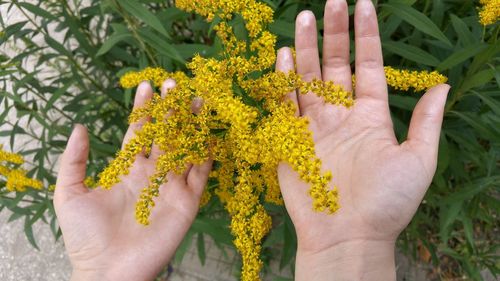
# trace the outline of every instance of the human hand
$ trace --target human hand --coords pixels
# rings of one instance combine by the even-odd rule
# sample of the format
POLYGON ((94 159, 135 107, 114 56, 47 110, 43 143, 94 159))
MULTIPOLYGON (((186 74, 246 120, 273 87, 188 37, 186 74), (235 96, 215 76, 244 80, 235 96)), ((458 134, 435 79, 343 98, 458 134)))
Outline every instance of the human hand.
MULTIPOLYGON (((89 141, 86 129, 80 125, 76 125, 68 141, 66 149, 62 156, 54 198, 54 206, 63 235, 65 246, 73 267, 72 280, 152 280, 169 261, 192 223, 197 213, 200 199, 212 165, 210 161, 198 166, 188 167, 185 173, 181 175, 172 174, 168 175, 168 182, 161 187, 156 206, 152 211, 149 226, 140 225, 135 219, 135 206, 141 190, 148 185, 149 177, 154 171, 157 157, 161 153, 157 147, 153 147, 150 156, 138 155, 128 175, 122 177, 122 181, 114 186, 112 190, 103 190, 99 188, 91 191, 83 184, 89 149, 89 141)), ((144 82, 138 87, 134 103, 134 109, 143 105, 152 97, 153 92, 149 83, 144 82)), ((127 143, 146 120, 142 119, 138 123, 131 124, 123 140, 123 144, 127 143)), ((162 90, 163 94, 176 83, 167 79, 162 90)))
MULTIPOLYGON (((394 247, 397 237, 411 220, 432 180, 437 164, 437 153, 444 108, 449 85, 439 85, 429 90, 419 101, 413 113, 406 141, 399 145, 393 130, 388 101, 388 94, 376 14, 373 4, 368 0, 358 0, 355 11, 356 83, 355 87, 356 101, 351 109, 325 104, 322 99, 311 93, 304 95, 290 93, 289 98, 298 103, 300 115, 308 117, 315 144, 316 153, 322 161, 324 169, 332 171, 333 177, 332 184, 338 187, 340 208, 335 214, 315 213, 312 208, 312 200, 307 193, 308 187, 288 165, 280 164, 278 172, 281 189, 287 210, 295 226, 298 242, 295 280, 359 280, 366 278, 370 280, 395 280, 394 247)), ((308 10, 297 16, 295 41, 297 71, 307 81, 316 78, 333 81, 344 86, 346 90, 352 90, 349 50, 349 21, 346 0, 330 0, 326 3, 324 21, 323 66, 321 70, 318 52, 315 17, 308 10)), ((293 58, 289 49, 284 48, 278 52, 277 69, 286 72, 294 68, 293 58)))

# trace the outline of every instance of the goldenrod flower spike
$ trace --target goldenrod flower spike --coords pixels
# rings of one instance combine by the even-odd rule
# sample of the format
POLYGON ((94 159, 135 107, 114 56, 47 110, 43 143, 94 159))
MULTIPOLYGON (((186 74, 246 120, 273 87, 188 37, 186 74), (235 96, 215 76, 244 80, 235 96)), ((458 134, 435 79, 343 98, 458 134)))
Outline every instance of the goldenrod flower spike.
POLYGON ((447 78, 436 71, 429 72, 427 71, 415 71, 401 70, 395 69, 391 67, 386 66, 384 68, 388 85, 396 89, 406 91, 411 88, 417 91, 422 91, 427 90, 439 84, 445 83, 447 80, 447 78))

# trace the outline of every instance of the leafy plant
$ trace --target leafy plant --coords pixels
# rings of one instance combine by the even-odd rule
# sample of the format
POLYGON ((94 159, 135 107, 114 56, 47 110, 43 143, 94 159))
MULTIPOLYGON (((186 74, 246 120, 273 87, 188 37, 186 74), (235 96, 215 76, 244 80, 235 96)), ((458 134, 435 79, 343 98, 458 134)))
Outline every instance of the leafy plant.
MULTIPOLYGON (((28 175, 48 184, 54 184, 56 172, 54 166, 74 123, 81 123, 89 128, 92 148, 89 163, 89 176, 96 176, 120 147, 134 92, 118 89, 118 79, 125 71, 141 69, 152 64, 172 71, 185 70, 185 63, 197 53, 207 57, 217 54, 221 47, 214 39, 212 27, 197 16, 183 12, 174 7, 172 1, 105 0, 69 1, 52 0, 31 2, 14 1, 0 1, 2 11, 22 14, 22 21, 5 23, 5 17, 0 18, 0 84, 0 136, 12 150, 21 153, 30 163, 28 175)), ((434 1, 394 0, 377 2, 385 64, 402 68, 421 70, 437 69, 448 77, 452 88, 448 99, 440 146, 438 169, 431 186, 415 218, 399 239, 399 248, 415 258, 433 265, 436 279, 466 275, 473 280, 481 280, 480 270, 486 269, 496 276, 500 270, 498 255, 498 222, 500 174, 500 73, 498 63, 500 59, 499 24, 480 25, 476 7, 480 1, 434 1)), ((12 212, 9 221, 23 219, 27 238, 36 248, 36 238, 32 230, 33 223, 41 220, 47 223, 56 237, 60 236, 51 200, 52 193, 49 189, 11 193, 0 184, 0 210, 7 209, 12 212)), ((218 244, 231 244, 231 236, 220 205, 211 201, 202 210, 177 254, 177 260, 181 260, 193 237, 197 236, 197 249, 201 260, 205 260, 203 236, 209 236, 218 244)), ((275 20, 269 29, 279 36, 278 46, 293 45, 295 15, 303 9, 311 9, 318 18, 320 45, 324 1, 266 0, 275 9, 275 20)), ((282 268, 293 263, 296 240, 292 226, 284 208, 267 206, 275 222, 273 233, 264 240, 264 261, 279 259, 282 268)), ((394 126, 399 140, 405 140, 411 113, 419 97, 417 93, 399 94, 389 95, 394 126)), ((349 1, 352 15, 354 1, 349 1)))

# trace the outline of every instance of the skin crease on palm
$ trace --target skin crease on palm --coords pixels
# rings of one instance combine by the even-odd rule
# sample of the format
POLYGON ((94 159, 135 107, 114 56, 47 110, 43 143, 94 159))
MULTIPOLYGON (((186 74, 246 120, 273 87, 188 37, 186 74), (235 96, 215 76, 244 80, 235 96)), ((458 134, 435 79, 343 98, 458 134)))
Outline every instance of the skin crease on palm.
MULTIPOLYGON (((298 104, 298 114, 308 117, 316 146, 316 152, 322 161, 324 170, 331 170, 334 176, 332 183, 338 187, 341 209, 332 215, 312 211, 312 201, 307 194, 308 187, 287 164, 281 164, 278 169, 279 180, 286 207, 294 224, 298 239, 295 280, 331 280, 332 276, 337 280, 395 280, 394 257, 394 244, 397 237, 413 217, 431 181, 436 168, 438 144, 445 103, 449 85, 438 85, 422 96, 413 113, 407 140, 400 145, 395 138, 390 113, 376 13, 370 0, 358 0, 355 11, 356 103, 349 109, 328 105, 315 95, 290 93, 288 97, 298 104)), ((67 251, 74 269, 72 280, 152 280, 171 258, 196 216, 200 198, 212 165, 211 161, 199 166, 188 167, 183 175, 169 174, 167 185, 163 186, 151 216, 151 224, 147 227, 138 224, 134 217, 135 202, 154 170, 158 149, 154 147, 151 156, 139 155, 127 176, 109 191, 99 189, 89 190, 83 184, 89 148, 87 130, 78 124, 73 131, 61 160, 54 203, 67 251)), ((311 12, 305 11, 298 15, 296 25, 296 71, 306 79, 320 78, 342 84, 346 90, 352 90, 349 57, 349 38, 347 4, 345 0, 329 0, 325 6, 323 61, 321 69, 317 46, 315 19, 311 12)), ((295 68, 290 48, 283 48, 278 53, 277 70, 286 72, 295 68)), ((152 90, 148 83, 143 83, 138 87, 134 107, 139 107, 152 97, 152 90)), ((131 125, 124 139, 124 145, 146 120, 131 125)), ((167 79, 162 90, 163 95, 176 83, 167 79)))

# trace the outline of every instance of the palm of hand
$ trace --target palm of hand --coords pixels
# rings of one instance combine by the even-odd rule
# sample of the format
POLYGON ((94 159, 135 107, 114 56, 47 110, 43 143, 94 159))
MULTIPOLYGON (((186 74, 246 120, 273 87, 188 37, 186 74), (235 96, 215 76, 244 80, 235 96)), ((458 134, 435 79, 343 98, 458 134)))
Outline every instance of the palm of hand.
MULTIPOLYGON (((84 126, 77 125, 70 138, 65 152, 62 158, 54 200, 54 204, 68 254, 75 271, 82 272, 91 272, 113 280, 152 280, 173 255, 193 221, 198 210, 199 203, 211 166, 211 162, 189 167, 183 175, 171 173, 167 177, 168 182, 160 187, 160 196, 154 200, 156 204, 151 213, 149 226, 140 225, 135 218, 135 206, 142 189, 148 185, 150 175, 154 173, 157 158, 161 152, 154 146, 148 158, 142 153, 138 155, 128 174, 110 190, 103 190, 99 187, 91 191, 82 183, 85 176, 85 168, 89 147, 88 136, 84 126), (132 268, 140 268, 140 270, 129 270, 132 268)), ((147 84, 139 86, 134 107, 139 107, 152 97, 152 89, 147 84)), ((146 120, 141 120, 129 128, 123 142, 127 143, 134 133, 146 120)))
POLYGON ((146 227, 136 222, 134 215, 135 206, 141 188, 147 186, 149 176, 155 167, 145 158, 140 157, 128 175, 110 191, 98 189, 82 193, 63 203, 58 207, 59 219, 60 225, 64 232, 65 243, 70 259, 80 267, 75 269, 96 268, 108 269, 118 266, 125 269, 131 266, 152 267, 156 268, 166 263, 171 257, 166 253, 173 253, 175 249, 170 249, 171 245, 178 245, 183 237, 176 232, 185 233, 195 217, 198 208, 199 196, 191 194, 191 189, 186 184, 176 180, 163 186, 155 208, 152 210, 151 225, 146 227))
POLYGON ((374 100, 358 100, 354 108, 347 110, 330 108, 322 110, 311 122, 311 128, 315 137, 317 156, 322 160, 324 170, 331 170, 334 176, 332 182, 338 189, 341 208, 333 215, 317 213, 312 209, 312 200, 307 193, 308 186, 299 179, 293 170, 287 166, 280 167, 280 184, 288 188, 283 193, 287 208, 296 228, 297 234, 303 246, 313 251, 352 239, 385 240, 395 239, 412 217, 432 178, 433 167, 426 167, 421 159, 411 150, 398 144, 393 132, 392 123, 388 114, 378 120, 374 116, 387 110, 384 105, 374 100))
MULTIPOLYGON (((347 241, 360 240, 394 241, 411 219, 431 182, 436 166, 437 149, 444 104, 448 87, 443 85, 430 90, 420 101, 414 112, 407 140, 400 145, 395 137, 389 110, 386 84, 376 17, 371 1, 359 1, 355 11, 356 43, 356 104, 349 109, 327 105, 312 93, 297 95, 293 92, 288 96, 297 103, 301 116, 306 116, 310 121, 310 129, 313 133, 317 155, 322 161, 324 171, 332 171, 333 176, 332 185, 338 187, 340 208, 334 215, 312 211, 312 200, 307 193, 308 187, 288 165, 280 164, 278 172, 281 188, 286 207, 296 229, 300 250, 317 252, 347 241)), ((325 8, 325 26, 323 52, 323 71, 319 63, 314 15, 307 11, 298 16, 296 29, 297 71, 307 79, 316 78, 335 81, 348 90, 352 90, 349 57, 349 41, 347 5, 345 1, 329 0, 325 8)), ((282 49, 278 54, 277 69, 286 72, 293 68, 293 59, 288 49, 282 49)))

